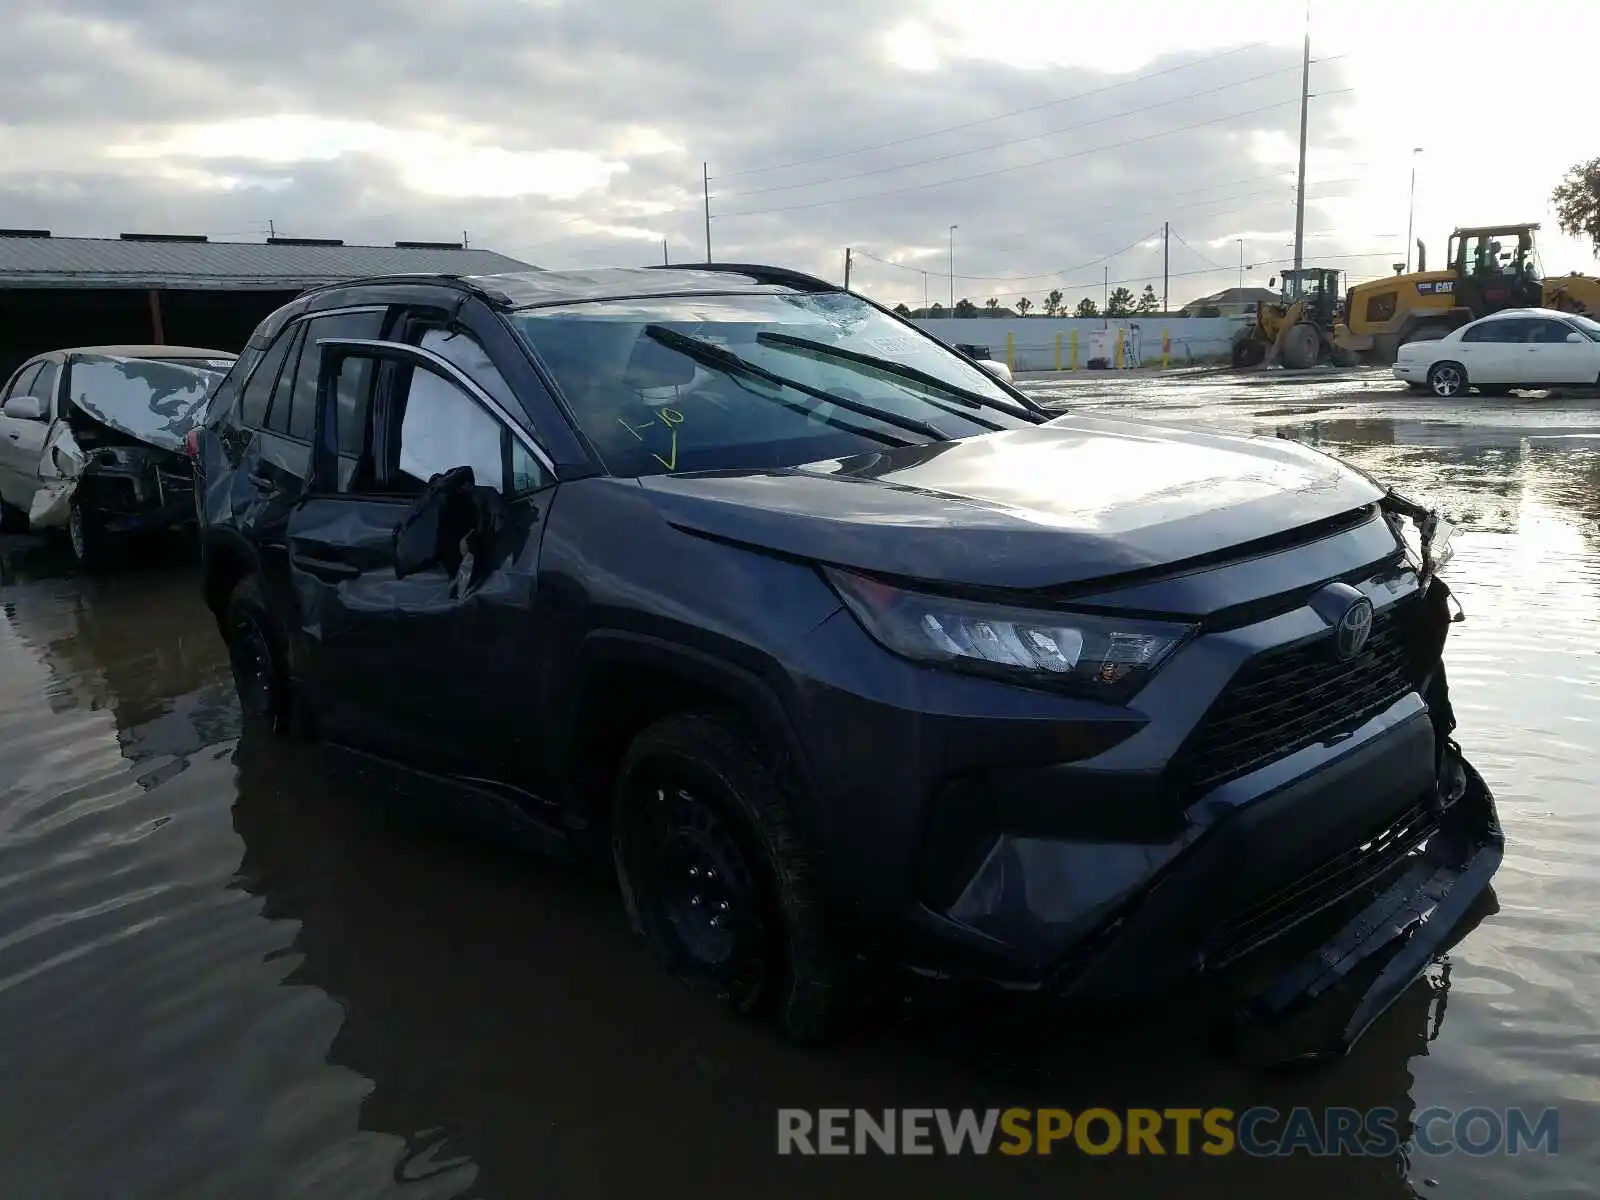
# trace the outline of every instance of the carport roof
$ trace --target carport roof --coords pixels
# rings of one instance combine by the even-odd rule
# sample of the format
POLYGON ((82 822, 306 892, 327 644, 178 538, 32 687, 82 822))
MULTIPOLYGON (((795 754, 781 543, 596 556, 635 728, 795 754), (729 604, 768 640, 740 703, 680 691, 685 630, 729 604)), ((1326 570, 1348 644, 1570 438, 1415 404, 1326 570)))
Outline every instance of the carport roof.
POLYGON ((361 277, 414 273, 477 275, 538 270, 528 264, 487 250, 452 247, 447 244, 372 246, 282 240, 266 243, 236 243, 173 239, 56 237, 0 233, 0 288, 127 288, 249 290, 292 290, 361 277))

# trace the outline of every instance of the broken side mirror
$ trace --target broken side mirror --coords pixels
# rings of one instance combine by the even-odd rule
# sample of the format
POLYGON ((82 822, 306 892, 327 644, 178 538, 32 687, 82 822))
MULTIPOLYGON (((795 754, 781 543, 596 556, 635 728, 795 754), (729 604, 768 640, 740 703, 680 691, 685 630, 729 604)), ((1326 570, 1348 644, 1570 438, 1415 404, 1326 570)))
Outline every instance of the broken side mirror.
POLYGON ((30 395, 13 396, 6 401, 2 410, 5 416, 18 420, 41 421, 45 419, 45 402, 38 397, 30 395))
POLYGON ((455 543, 442 544, 451 537, 445 518, 455 499, 474 488, 474 474, 471 466, 461 466, 435 476, 395 528, 393 553, 396 578, 403 578, 439 566, 447 566, 459 554, 455 543))

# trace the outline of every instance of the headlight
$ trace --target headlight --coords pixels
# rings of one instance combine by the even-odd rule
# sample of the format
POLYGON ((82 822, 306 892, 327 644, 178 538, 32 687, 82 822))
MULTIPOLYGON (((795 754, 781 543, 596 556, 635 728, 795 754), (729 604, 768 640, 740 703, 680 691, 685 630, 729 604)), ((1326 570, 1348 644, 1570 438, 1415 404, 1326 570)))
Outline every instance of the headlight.
POLYGON ((1115 702, 1129 699, 1194 630, 1189 625, 1011 607, 909 591, 848 571, 825 567, 824 574, 865 630, 886 649, 910 659, 1115 702))

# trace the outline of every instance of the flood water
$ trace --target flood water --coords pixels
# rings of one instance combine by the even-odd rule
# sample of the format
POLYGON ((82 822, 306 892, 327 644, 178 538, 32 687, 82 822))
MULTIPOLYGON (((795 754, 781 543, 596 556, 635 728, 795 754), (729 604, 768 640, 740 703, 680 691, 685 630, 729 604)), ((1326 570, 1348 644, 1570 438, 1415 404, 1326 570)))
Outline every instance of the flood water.
POLYGON ((393 813, 383 799, 337 781, 310 748, 240 737, 226 661, 188 563, 151 561, 97 582, 78 579, 60 551, 15 538, 0 545, 0 1192, 9 1197, 592 1197, 631 1194, 1011 1196, 1572 1197, 1595 1194, 1600 1086, 1600 887, 1600 404, 1590 401, 1433 402, 1397 393, 1162 383, 1110 393, 1044 388, 1083 405, 1299 438, 1343 455, 1460 518, 1464 529, 1447 576, 1468 612, 1446 651, 1462 745, 1496 792, 1508 841, 1495 913, 1375 1027, 1348 1059, 1312 1073, 1268 1074, 1231 1066, 1192 1035, 1182 1011, 1162 1008, 1108 1035, 1064 1024, 1018 1037, 1004 1023, 891 1020, 866 1037, 825 1052, 793 1050, 761 1030, 719 1018, 658 974, 631 942, 605 878, 517 858, 393 813), (1074 1151, 1024 1159, 778 1158, 777 1107, 1004 1107, 1011 1104, 1066 1107, 1390 1106, 1404 1117, 1431 1106, 1560 1107, 1560 1153, 1478 1158, 1089 1158, 1074 1151))

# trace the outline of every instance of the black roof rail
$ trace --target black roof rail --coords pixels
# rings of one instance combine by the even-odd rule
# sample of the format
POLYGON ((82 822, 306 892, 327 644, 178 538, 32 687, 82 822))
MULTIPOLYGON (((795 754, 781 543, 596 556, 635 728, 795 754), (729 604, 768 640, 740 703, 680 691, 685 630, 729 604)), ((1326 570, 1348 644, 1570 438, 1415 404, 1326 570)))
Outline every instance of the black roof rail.
POLYGON ((673 264, 651 264, 649 269, 693 271, 708 271, 745 274, 763 283, 794 287, 799 290, 818 292, 837 292, 842 290, 839 286, 814 276, 784 268, 755 264, 721 263, 677 263, 673 264))
POLYGON ((497 289, 485 285, 469 277, 451 273, 437 272, 414 272, 350 278, 332 281, 307 288, 297 293, 297 298, 316 294, 326 291, 355 287, 380 286, 402 284, 433 284, 476 295, 500 307, 510 307, 511 299, 497 289))

